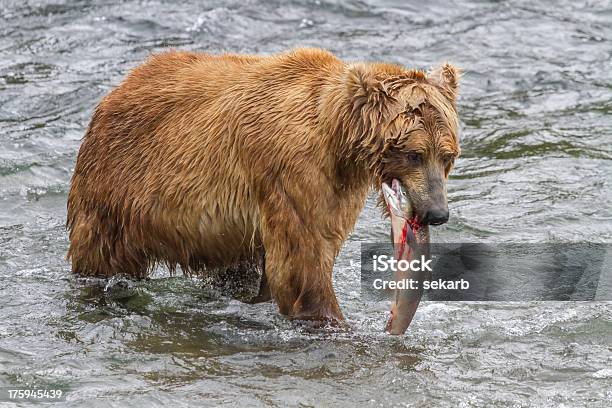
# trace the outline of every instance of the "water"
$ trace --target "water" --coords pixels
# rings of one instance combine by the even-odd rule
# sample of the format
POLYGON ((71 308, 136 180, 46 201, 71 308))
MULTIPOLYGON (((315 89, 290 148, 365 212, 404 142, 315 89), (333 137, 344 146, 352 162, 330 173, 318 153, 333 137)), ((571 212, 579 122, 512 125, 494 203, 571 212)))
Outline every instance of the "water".
POLYGON ((405 337, 390 337, 383 333, 389 304, 364 301, 359 294, 359 241, 387 240, 389 227, 371 198, 335 266, 335 289, 353 332, 320 331, 295 324, 278 315, 273 304, 248 305, 222 297, 200 282, 158 271, 154 278, 125 291, 104 292, 104 282, 75 280, 64 258, 67 248, 65 209, 69 181, 81 138, 96 102, 150 53, 169 47, 197 50, 271 53, 298 45, 324 47, 349 60, 386 60, 424 69, 447 60, 465 68, 460 101, 463 152, 449 186, 451 222, 434 230, 432 239, 439 242, 612 241, 612 143, 612 6, 607 2, 537 2, 435 1, 421 2, 235 1, 231 2, 89 1, 45 2, 2 0, 0 10, 0 386, 59 386, 68 390, 67 406, 343 406, 353 404, 369 406, 610 406, 612 395, 612 305, 608 303, 424 303, 405 337))

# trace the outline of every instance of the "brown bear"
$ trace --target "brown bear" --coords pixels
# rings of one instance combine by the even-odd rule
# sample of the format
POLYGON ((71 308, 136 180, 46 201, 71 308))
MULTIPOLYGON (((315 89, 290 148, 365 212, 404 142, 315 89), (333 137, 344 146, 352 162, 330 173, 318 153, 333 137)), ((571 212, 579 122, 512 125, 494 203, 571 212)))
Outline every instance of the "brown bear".
POLYGON ((332 285, 332 266, 342 244, 354 226, 371 187, 380 189, 381 183, 396 178, 406 187, 419 223, 438 224, 447 221, 446 180, 459 150, 457 104, 458 70, 447 64, 429 74, 386 63, 346 63, 321 49, 298 49, 272 56, 224 55, 171 51, 156 55, 134 70, 98 104, 80 148, 68 198, 69 259, 76 274, 107 277, 122 273, 141 279, 159 262, 195 275, 213 269, 250 265, 264 260, 262 298, 269 292, 282 313, 295 319, 343 320, 332 285))

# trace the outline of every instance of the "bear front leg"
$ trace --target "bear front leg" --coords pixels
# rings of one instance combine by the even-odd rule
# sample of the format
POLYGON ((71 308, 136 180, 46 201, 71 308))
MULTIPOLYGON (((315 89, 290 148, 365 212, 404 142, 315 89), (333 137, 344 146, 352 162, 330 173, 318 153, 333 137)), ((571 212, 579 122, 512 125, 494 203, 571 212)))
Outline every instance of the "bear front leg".
POLYGON ((259 209, 263 212, 261 230, 263 243, 265 248, 265 272, 270 292, 278 305, 280 312, 293 319, 338 322, 342 322, 344 318, 337 301, 332 282, 332 273, 335 256, 341 243, 331 241, 320 235, 321 229, 318 229, 315 222, 305 225, 297 214, 295 207, 282 205, 282 200, 270 199, 259 209))
POLYGON ((253 304, 258 303, 267 302, 271 300, 272 298, 265 271, 265 260, 262 264, 262 273, 260 278, 259 287, 257 295, 248 302, 253 304))

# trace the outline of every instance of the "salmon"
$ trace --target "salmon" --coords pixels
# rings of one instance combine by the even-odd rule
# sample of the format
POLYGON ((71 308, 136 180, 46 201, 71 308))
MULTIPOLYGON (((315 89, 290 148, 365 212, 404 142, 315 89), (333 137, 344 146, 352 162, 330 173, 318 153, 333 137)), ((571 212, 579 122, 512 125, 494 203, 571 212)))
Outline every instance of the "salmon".
MULTIPOLYGON (((397 261, 402 259, 409 261, 422 258, 421 256, 429 257, 429 233, 428 226, 419 224, 417 218, 413 213, 409 198, 400 182, 394 178, 390 187, 386 182, 382 186, 383 196, 388 207, 391 221, 391 240, 394 246, 394 256, 397 261)), ((396 335, 404 334, 409 326, 416 312, 423 293, 423 282, 428 276, 426 272, 409 270, 404 272, 399 270, 394 273, 394 281, 414 279, 419 289, 395 289, 393 299, 390 318, 386 326, 386 332, 396 335)))

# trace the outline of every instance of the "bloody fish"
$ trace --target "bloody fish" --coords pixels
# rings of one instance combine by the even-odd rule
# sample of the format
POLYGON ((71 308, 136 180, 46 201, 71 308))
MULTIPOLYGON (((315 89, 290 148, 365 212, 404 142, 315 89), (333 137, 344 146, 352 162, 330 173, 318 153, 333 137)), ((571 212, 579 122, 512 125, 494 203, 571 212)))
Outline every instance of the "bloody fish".
MULTIPOLYGON (((429 233, 427 225, 420 225, 417 218, 414 214, 409 198, 404 188, 398 180, 393 179, 390 187, 387 183, 382 183, 382 190, 385 201, 388 207, 391 221, 391 239, 394 246, 394 256, 397 261, 403 259, 408 261, 419 259, 422 255, 429 256, 429 233)), ((420 271, 397 271, 393 274, 396 281, 413 279, 416 289, 395 289, 390 318, 386 327, 386 331, 391 334, 404 334, 414 317, 423 293, 422 287, 423 282, 427 277, 425 273, 420 271)))

